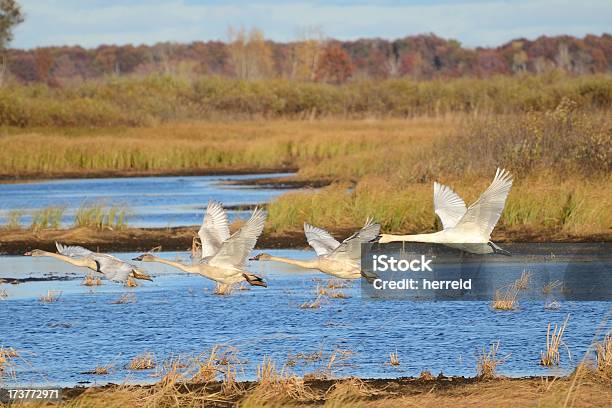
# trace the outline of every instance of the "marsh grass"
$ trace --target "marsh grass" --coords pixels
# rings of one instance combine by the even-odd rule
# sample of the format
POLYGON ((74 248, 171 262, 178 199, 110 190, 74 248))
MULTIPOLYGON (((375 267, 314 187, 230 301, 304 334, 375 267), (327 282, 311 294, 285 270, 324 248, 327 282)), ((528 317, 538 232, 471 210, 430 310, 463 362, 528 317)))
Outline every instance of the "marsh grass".
POLYGON ((400 362, 397 350, 395 352, 391 352, 389 356, 389 364, 392 366, 399 366, 400 364, 400 362))
POLYGON ((125 283, 125 286, 128 287, 135 288, 133 287, 138 287, 139 285, 136 280, 131 277, 128 277, 125 283))
POLYGON ((339 290, 332 290, 326 295, 330 298, 335 299, 346 299, 350 298, 350 296, 339 290))
POLYGON ((418 379, 424 381, 431 381, 435 380, 435 377, 432 375, 430 371, 424 370, 420 372, 418 379))
POLYGON ((496 290, 493 302, 492 303, 492 307, 497 310, 515 310, 518 306, 518 296, 521 291, 527 289, 531 278, 531 273, 527 271, 523 271, 520 277, 516 279, 513 283, 503 290, 496 290))
POLYGON ((84 279, 82 283, 82 285, 87 286, 99 286, 103 284, 101 278, 96 276, 91 275, 87 275, 84 279))
POLYGON ((562 282, 558 280, 552 280, 554 281, 550 281, 545 285, 544 285, 542 289, 542 293, 546 295, 550 295, 554 289, 555 289, 562 286, 562 282))
POLYGON ((360 400, 366 399, 376 394, 375 390, 364 382, 362 379, 351 377, 335 383, 332 387, 329 388, 325 395, 326 400, 334 402, 332 404, 341 404, 341 405, 354 403, 360 400))
POLYGON ((47 294, 39 297, 39 300, 44 303, 53 303, 58 301, 61 299, 62 291, 58 291, 48 290, 47 294))
POLYGON ((37 231, 45 229, 56 229, 60 227, 63 214, 65 211, 65 207, 54 206, 50 206, 36 211, 32 215, 32 219, 30 229, 36 232, 37 231))
POLYGON ((142 354, 135 357, 130 361, 126 367, 129 370, 148 370, 152 369, 156 367, 155 356, 150 352, 146 352, 142 354))
POLYGON ((518 296, 519 290, 514 284, 503 290, 496 290, 494 298, 492 305, 493 309, 506 311, 515 310, 518 306, 518 296))
POLYGON ((477 378, 485 380, 497 377, 497 368, 507 360, 510 354, 503 357, 499 357, 498 354, 500 346, 500 342, 498 341, 491 344, 488 352, 484 346, 477 359, 477 365, 476 369, 477 373, 477 378))
POLYGON ((22 219, 26 212, 24 210, 14 209, 9 211, 6 218, 5 229, 12 230, 18 230, 22 228, 22 219))
POLYGON ((130 210, 125 206, 115 204, 108 206, 98 203, 83 203, 78 209, 75 216, 74 227, 84 227, 100 229, 122 229, 127 227, 127 218, 130 210))
POLYGON ((514 286, 517 290, 521 291, 522 290, 526 290, 528 287, 529 283, 531 279, 531 272, 527 271, 523 271, 520 277, 515 281, 514 286))
POLYGON ((14 370, 15 364, 13 361, 16 358, 20 357, 20 353, 14 348, 10 348, 0 347, 0 379, 5 375, 7 375, 14 378, 15 374, 14 370))
POLYGON ((604 378, 608 379, 612 379, 612 333, 607 333, 602 340, 594 344, 596 359, 596 363, 597 373, 604 378))
POLYGON ((563 323, 559 326, 555 323, 551 333, 551 323, 548 323, 546 337, 546 351, 541 353, 540 364, 544 366, 555 366, 560 364, 560 355, 559 348, 561 345, 565 346, 569 357, 571 360, 571 355, 562 338, 566 328, 570 316, 568 314, 563 323))
POLYGON ((0 300, 4 300, 8 298, 8 294, 6 290, 4 289, 0 289, 0 300))
POLYGON ((325 297, 322 295, 317 295, 317 296, 314 300, 310 301, 306 301, 300 305, 301 310, 302 309, 319 309, 324 302, 325 304, 325 297))
POLYGON ((298 377, 293 374, 285 367, 278 370, 274 361, 268 357, 264 357, 262 362, 257 369, 257 385, 250 393, 245 403, 252 404, 270 402, 277 404, 287 403, 291 401, 304 401, 311 400, 316 397, 312 390, 304 384, 303 378, 298 377))
POLYGON ((108 375, 112 371, 114 367, 114 362, 113 364, 112 362, 104 365, 99 365, 97 366, 92 370, 85 372, 84 373, 84 374, 97 375, 108 375))
POLYGON ((329 279, 327 283, 327 288, 332 289, 344 289, 350 287, 350 283, 348 281, 340 279, 329 279))

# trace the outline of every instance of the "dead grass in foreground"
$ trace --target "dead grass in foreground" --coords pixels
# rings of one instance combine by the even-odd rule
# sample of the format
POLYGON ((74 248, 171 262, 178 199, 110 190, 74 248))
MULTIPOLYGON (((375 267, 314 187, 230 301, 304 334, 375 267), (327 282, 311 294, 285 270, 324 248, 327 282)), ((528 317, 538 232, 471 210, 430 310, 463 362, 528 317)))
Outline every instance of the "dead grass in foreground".
POLYGON ((95 277, 92 275, 87 275, 84 279, 82 283, 82 285, 87 286, 98 286, 102 285, 102 279, 101 281, 100 277, 95 277))
POLYGON ((562 345, 566 347, 569 357, 571 358, 569 351, 562 338, 566 328, 570 316, 568 314, 563 323, 559 327, 556 322, 551 333, 551 323, 548 324, 546 336, 546 351, 541 353, 540 365, 547 366, 559 365, 561 356, 558 348, 562 345))
POLYGON ((498 340, 496 343, 492 343, 488 352, 483 346, 483 348, 477 359, 477 378, 485 380, 497 377, 497 367, 504 363, 510 355, 508 355, 499 358, 498 353, 500 347, 500 343, 498 340))
POLYGON ((130 370, 147 370, 155 368, 156 364, 155 360, 155 356, 150 352, 146 352, 133 358, 128 364, 126 368, 130 370))
MULTIPOLYGON (((222 384, 218 382, 195 386, 169 377, 152 386, 139 386, 117 385, 89 389, 58 405, 64 407, 118 408, 131 407, 140 408, 208 406, 215 407, 284 407, 288 406, 311 407, 398 407, 405 408, 450 406, 458 407, 491 406, 521 408, 526 407, 601 407, 609 405, 609 383, 587 377, 504 379, 493 379, 488 381, 454 378, 378 380, 367 380, 352 378, 329 381, 316 381, 288 380, 277 372, 270 372, 262 381, 242 384, 234 394, 227 395, 222 393, 222 384)), ((29 407, 42 407, 42 404, 23 404, 29 407)))
POLYGON ((49 290, 47 294, 39 297, 39 300, 44 303, 51 303, 59 301, 61 297, 62 293, 62 291, 55 291, 49 290))

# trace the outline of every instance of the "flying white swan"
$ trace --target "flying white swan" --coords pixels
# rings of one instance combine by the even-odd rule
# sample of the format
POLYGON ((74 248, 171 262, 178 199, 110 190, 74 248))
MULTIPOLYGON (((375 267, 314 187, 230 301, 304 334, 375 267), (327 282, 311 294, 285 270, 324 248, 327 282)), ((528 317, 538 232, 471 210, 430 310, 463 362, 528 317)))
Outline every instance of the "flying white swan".
POLYGON ((148 253, 133 259, 138 261, 163 263, 179 269, 185 272, 199 274, 222 285, 223 292, 229 286, 244 281, 254 286, 267 286, 265 282, 261 277, 249 273, 244 270, 245 261, 255 245, 264 228, 266 216, 262 209, 256 208, 247 222, 239 230, 219 244, 218 249, 213 255, 204 255, 210 253, 211 248, 208 246, 213 242, 205 239, 202 243, 202 260, 196 264, 188 265, 160 258, 148 253))
POLYGON ((510 254, 490 241, 490 236, 500 217, 512 184, 512 177, 508 171, 498 168, 494 180, 484 193, 468 209, 460 197, 450 188, 437 183, 434 184, 434 205, 436 214, 440 217, 444 230, 433 233, 410 235, 399 235, 381 234, 379 243, 385 243, 401 241, 408 242, 421 242, 440 243, 474 253, 482 254, 495 252, 496 253, 510 254))
POLYGON ((141 269, 129 263, 108 254, 93 252, 81 246, 65 246, 56 242, 56 246, 59 253, 54 253, 36 249, 25 253, 26 256, 41 257, 51 257, 76 266, 85 267, 102 274, 108 279, 115 282, 127 283, 129 277, 137 279, 147 280, 151 281, 153 279, 141 269))
POLYGON ((228 217, 226 212, 221 203, 217 201, 209 201, 203 220, 202 224, 198 232, 198 236, 200 240, 201 246, 200 250, 192 254, 193 261, 198 263, 204 260, 206 261, 218 252, 221 247, 222 243, 230 238, 230 233, 228 217))
POLYGON ((316 269, 324 273, 343 279, 357 279, 363 276, 360 265, 361 257, 361 244, 372 241, 379 235, 380 225, 369 218, 361 229, 340 243, 328 232, 320 228, 304 223, 304 230, 308 243, 316 252, 317 257, 310 260, 299 260, 273 256, 266 253, 261 253, 250 259, 260 261, 269 260, 289 264, 308 269, 316 269))

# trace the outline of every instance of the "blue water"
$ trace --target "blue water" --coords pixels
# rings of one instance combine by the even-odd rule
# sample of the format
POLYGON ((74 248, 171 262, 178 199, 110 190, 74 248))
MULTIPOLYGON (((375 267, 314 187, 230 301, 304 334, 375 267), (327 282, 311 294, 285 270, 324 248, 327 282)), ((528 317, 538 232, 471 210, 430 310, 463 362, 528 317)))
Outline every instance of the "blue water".
MULTIPOLYGON (((109 206, 114 204, 128 207, 128 225, 139 227, 167 227, 193 225, 201 223, 204 208, 210 199, 218 200, 229 206, 264 203, 289 190, 222 184, 229 180, 236 181, 285 176, 289 174, 268 174, 263 175, 210 176, 160 177, 111 178, 93 179, 68 179, 10 184, 0 184, 0 225, 5 224, 9 210, 23 210, 22 223, 25 227, 30 225, 33 212, 39 209, 52 206, 66 207, 62 219, 62 227, 73 226, 75 213, 82 204, 97 203, 109 206)), ((230 219, 238 215, 237 211, 229 211, 230 219)))
MULTIPOLYGON (((129 289, 106 281, 101 287, 89 288, 79 283, 86 272, 52 259, 9 256, 0 258, 0 277, 40 276, 46 274, 73 276, 72 280, 0 285, 0 290, 6 290, 8 298, 0 302, 0 345, 20 350, 21 358, 15 360, 15 378, 5 377, 4 382, 22 385, 73 385, 80 382, 98 383, 130 381, 147 382, 156 380, 155 370, 131 372, 124 368, 131 358, 145 351, 153 352, 159 362, 180 355, 192 356, 209 351, 216 343, 235 346, 243 364, 239 372, 240 379, 253 379, 258 365, 266 355, 282 365, 290 354, 324 351, 323 361, 307 364, 300 362, 292 369, 299 375, 325 366, 331 352, 338 349, 351 351, 332 371, 333 376, 392 377, 417 375, 423 370, 450 375, 475 376, 476 355, 484 346, 500 340, 500 354, 508 359, 498 370, 508 376, 564 374, 572 369, 582 358, 595 337, 610 329, 610 322, 603 321, 610 312, 610 302, 563 302, 559 310, 545 310, 543 302, 521 302, 518 310, 510 312, 493 311, 489 302, 418 302, 397 300, 375 301, 362 298, 358 281, 342 291, 351 298, 326 300, 318 309, 302 309, 299 305, 315 299, 318 281, 325 285, 328 279, 326 275, 289 266, 262 262, 250 262, 248 269, 265 277, 269 288, 256 287, 224 297, 213 295, 213 283, 199 276, 188 275, 164 265, 143 264, 154 276, 154 281, 129 289), (564 338, 571 355, 562 346, 561 367, 552 369, 538 365, 540 350, 544 349, 547 323, 561 323, 568 313, 571 317, 564 338), (48 290, 62 290, 60 301, 42 304, 37 298, 48 290), (115 365, 110 375, 97 376, 80 373, 108 363, 115 365), (124 293, 134 293, 135 303, 111 304, 124 293), (399 354, 400 367, 388 365, 390 352, 399 354)), ((306 259, 312 252, 297 250, 269 250, 270 254, 306 259)), ((161 253, 167 259, 186 258, 186 253, 161 253)), ((130 260, 136 253, 121 253, 119 257, 130 260)))

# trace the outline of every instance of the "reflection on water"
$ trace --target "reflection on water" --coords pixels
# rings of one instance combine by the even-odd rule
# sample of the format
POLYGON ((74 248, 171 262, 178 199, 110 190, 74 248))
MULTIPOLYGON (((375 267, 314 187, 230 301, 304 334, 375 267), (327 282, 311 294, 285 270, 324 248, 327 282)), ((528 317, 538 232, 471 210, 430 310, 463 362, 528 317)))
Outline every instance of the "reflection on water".
MULTIPOLYGON (((164 265, 144 264, 156 279, 132 290, 109 282, 94 288, 79 285, 86 272, 52 259, 23 257, 0 257, 0 277, 18 277, 74 274, 72 280, 28 283, 17 285, 0 285, 10 296, 0 303, 0 345, 21 349, 23 360, 18 361, 15 383, 20 385, 51 384, 73 385, 80 381, 98 382, 153 381, 152 371, 128 372, 123 368, 131 358, 145 351, 153 351, 159 360, 179 355, 194 355, 209 350, 214 344, 227 344, 237 347, 244 364, 242 378, 254 378, 257 365, 267 355, 281 364, 286 361, 288 354, 317 352, 321 348, 328 352, 335 349, 349 350, 354 353, 333 373, 339 376, 386 377, 415 376, 423 369, 435 373, 471 376, 475 374, 476 356, 483 346, 501 340, 500 354, 511 354, 499 370, 503 374, 513 376, 557 374, 571 370, 584 354, 610 307, 606 302, 566 302, 557 310, 545 310, 542 302, 521 302, 517 311, 509 312, 493 311, 488 302, 447 302, 371 301, 360 298, 359 281, 342 290, 350 299, 329 299, 318 309, 300 309, 301 304, 314 299, 318 279, 328 280, 325 275, 280 264, 252 262, 249 269, 267 278, 269 287, 234 292, 229 298, 212 295, 213 283, 199 276, 187 275, 164 265), (553 371, 538 364, 540 351, 544 348, 547 323, 562 322, 568 312, 571 316, 564 338, 572 356, 571 363, 563 350, 561 371, 553 371), (94 376, 81 373, 112 361, 116 370, 107 376, 94 376), (37 299, 48 290, 62 290, 62 296, 59 302, 44 304, 37 299), (135 294, 136 303, 116 304, 111 303, 126 292, 135 294), (389 353, 397 350, 401 363, 398 368, 388 365, 389 353)), ((312 256, 312 252, 292 250, 269 250, 271 254, 305 259, 312 256)), ((298 364, 294 369, 299 375, 313 370, 313 365, 298 364)), ((187 257, 184 253, 161 253, 165 258, 187 257)), ((118 254, 123 260, 132 258, 136 254, 118 254)))
MULTIPOLYGON (((6 223, 7 212, 11 210, 24 210, 22 221, 25 226, 31 224, 31 215, 34 210, 52 206, 61 206, 66 208, 62 220, 62 227, 73 226, 76 210, 84 203, 95 203, 127 205, 131 213, 128 219, 129 225, 140 227, 160 227, 196 225, 201 222, 204 208, 210 199, 218 200, 228 206, 264 203, 287 191, 275 189, 221 184, 227 180, 248 180, 252 179, 285 176, 290 174, 269 174, 263 175, 209 176, 111 178, 99 179, 66 179, 26 183, 0 184, 0 224, 6 223)), ((230 218, 237 214, 230 211, 230 218)))

